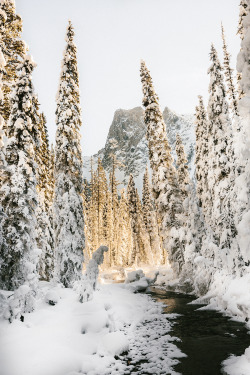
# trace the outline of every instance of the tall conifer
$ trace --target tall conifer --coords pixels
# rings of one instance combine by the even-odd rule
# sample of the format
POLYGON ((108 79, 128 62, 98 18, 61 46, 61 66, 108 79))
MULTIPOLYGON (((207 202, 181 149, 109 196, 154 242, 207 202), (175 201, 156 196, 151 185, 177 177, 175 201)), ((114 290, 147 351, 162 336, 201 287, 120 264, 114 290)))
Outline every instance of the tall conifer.
POLYGON ((6 166, 3 184, 1 190, 2 202, 6 216, 3 221, 3 232, 6 245, 1 248, 1 257, 3 261, 1 272, 1 286, 5 289, 12 290, 22 286, 22 289, 16 291, 10 302, 10 309, 8 318, 11 320, 17 314, 31 311, 34 307, 34 298, 36 293, 37 283, 37 272, 36 270, 38 253, 35 240, 36 212, 37 203, 35 159, 35 149, 39 142, 37 125, 38 115, 36 108, 32 106, 34 95, 33 87, 31 79, 31 75, 35 65, 31 57, 26 56, 23 62, 18 65, 18 76, 12 97, 11 106, 12 110, 8 124, 7 132, 9 137, 6 146, 6 166))
POLYGON ((180 197, 181 193, 178 184, 178 180, 176 170, 173 164, 173 159, 171 155, 171 151, 166 133, 166 126, 164 122, 162 113, 159 106, 158 98, 154 89, 152 79, 144 61, 141 61, 141 77, 143 92, 143 104, 145 108, 145 115, 144 120, 147 127, 147 132, 146 134, 148 142, 150 163, 152 171, 152 178, 153 192, 159 216, 161 223, 162 235, 164 239, 164 245, 168 252, 170 261, 174 269, 179 272, 183 264, 183 249, 179 241, 178 231, 181 225, 180 219, 183 211, 180 197))
POLYGON ((55 156, 55 188, 54 209, 56 277, 63 283, 65 287, 69 287, 73 285, 74 281, 81 278, 83 257, 84 241, 84 226, 82 192, 83 187, 82 168, 82 159, 80 141, 81 113, 79 87, 79 81, 77 65, 77 50, 73 40, 74 36, 73 26, 69 20, 66 37, 66 46, 63 59, 59 88, 57 98, 56 120, 57 126, 55 156))
POLYGON ((222 68, 217 56, 217 52, 212 44, 210 56, 211 60, 211 65, 208 71, 210 75, 209 96, 208 108, 209 126, 208 131, 210 136, 209 142, 210 159, 208 177, 208 187, 210 195, 210 206, 209 215, 207 216, 208 222, 214 233, 216 242, 220 248, 225 250, 215 255, 215 263, 216 267, 220 267, 221 262, 225 263, 232 241, 230 240, 236 236, 235 227, 233 223, 233 213, 230 199, 226 199, 230 194, 230 190, 234 184, 234 155, 232 145, 232 129, 226 97, 226 92, 223 80, 222 68))
POLYGON ((238 115, 238 102, 237 95, 235 91, 234 81, 233 76, 233 70, 230 65, 230 54, 229 54, 225 38, 225 34, 223 25, 221 25, 222 37, 223 46, 224 62, 224 67, 225 77, 227 85, 227 91, 230 102, 230 106, 233 112, 237 117, 238 115))
POLYGON ((14 85, 17 79, 18 73, 18 68, 20 61, 24 58, 27 48, 25 44, 21 39, 22 25, 22 20, 20 16, 16 14, 15 4, 15 0, 2 0, 0 4, 0 11, 2 20, 4 21, 4 25, 1 29, 1 46, 2 50, 6 63, 5 70, 6 72, 3 78, 3 90, 4 98, 3 102, 0 106, 0 111, 6 122, 9 118, 11 110, 11 100, 10 98, 14 88, 14 85))
POLYGON ((162 255, 162 250, 163 252, 162 246, 157 219, 155 208, 151 192, 151 186, 150 184, 148 168, 147 167, 143 178, 142 205, 143 217, 145 226, 150 238, 150 242, 152 253, 153 259, 155 264, 159 264, 163 262, 162 255))

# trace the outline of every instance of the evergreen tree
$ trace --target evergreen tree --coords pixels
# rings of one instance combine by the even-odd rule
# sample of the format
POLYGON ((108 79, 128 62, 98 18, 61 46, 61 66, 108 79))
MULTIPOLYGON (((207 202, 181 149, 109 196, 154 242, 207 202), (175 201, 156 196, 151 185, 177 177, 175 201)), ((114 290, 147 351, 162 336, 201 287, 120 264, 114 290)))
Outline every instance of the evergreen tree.
POLYGON ((39 273, 42 279, 49 281, 53 277, 54 261, 53 246, 54 236, 53 231, 52 212, 51 207, 52 203, 51 199, 50 182, 50 153, 48 135, 46 124, 46 119, 43 113, 39 117, 39 122, 38 127, 39 129, 41 142, 39 147, 36 152, 36 158, 38 167, 37 170, 37 179, 38 183, 37 185, 38 197, 37 220, 37 245, 40 250, 41 248, 41 254, 39 264, 39 273))
POLYGON ((224 250, 215 254, 215 266, 219 267, 228 260, 227 256, 233 240, 236 235, 235 226, 233 222, 233 212, 230 200, 230 190, 234 184, 234 155, 232 145, 232 128, 229 116, 228 105, 226 99, 226 92, 223 80, 222 68, 218 59, 217 52, 212 44, 210 56, 211 60, 211 65, 208 71, 210 77, 208 110, 209 124, 208 132, 210 136, 209 141, 210 159, 208 177, 208 186, 210 197, 210 205, 211 209, 207 218, 209 221, 208 223, 213 230, 216 242, 219 247, 224 250))
POLYGON ((95 193, 96 181, 96 172, 94 172, 93 168, 93 164, 91 161, 91 173, 90 190, 91 194, 89 203, 88 208, 87 219, 89 231, 89 239, 87 245, 87 251, 90 257, 91 257, 93 253, 98 247, 98 213, 97 202, 95 193))
POLYGON ((201 96, 199 96, 199 104, 196 108, 196 131, 196 141, 195 164, 195 170, 197 190, 198 205, 202 208, 204 215, 206 215, 207 207, 210 203, 210 198, 208 192, 208 183, 207 179, 208 171, 209 158, 208 147, 208 125, 207 114, 204 105, 203 100, 201 96))
POLYGON ((143 217, 146 229, 149 235, 151 248, 154 262, 154 264, 159 264, 163 262, 162 255, 163 251, 162 246, 157 219, 157 217, 151 192, 151 188, 149 178, 148 168, 147 167, 143 178, 142 205, 143 217))
POLYGON ((111 197, 111 213, 110 211, 111 216, 110 220, 112 220, 112 227, 113 231, 110 234, 110 245, 109 250, 111 258, 111 265, 114 265, 116 261, 117 248, 116 235, 118 229, 117 224, 118 226, 118 215, 119 205, 118 194, 117 189, 119 185, 119 182, 116 177, 116 171, 117 167, 119 164, 114 154, 111 155, 112 161, 112 165, 111 170, 109 176, 109 182, 111 197))
POLYGON ((98 161, 96 177, 96 184, 93 194, 95 191, 96 197, 97 214, 98 218, 98 225, 96 229, 98 233, 98 247, 103 244, 104 237, 103 234, 103 213, 107 196, 107 188, 108 190, 106 174, 104 169, 100 158, 98 158, 98 161))
MULTIPOLYGON (((244 33, 245 29, 243 25, 243 22, 245 17, 248 13, 249 9, 248 0, 241 0, 240 3, 239 20, 237 33, 240 37, 242 41, 244 38, 244 33)), ((242 80, 241 73, 242 72, 238 65, 237 63, 237 71, 238 91, 238 96, 240 100, 244 95, 244 92, 242 87, 241 84, 242 80)), ((241 64, 241 61, 238 61, 239 64, 241 64)), ((241 54, 237 55, 240 56, 241 56, 241 54)))
POLYGON ((245 0, 241 2, 240 14, 241 24, 240 34, 242 39, 241 48, 237 58, 237 70, 240 75, 240 87, 244 94, 240 99, 238 105, 242 128, 242 137, 236 145, 241 156, 241 164, 245 167, 239 174, 236 179, 236 188, 235 192, 238 221, 237 225, 238 235, 238 240, 240 248, 240 255, 244 261, 246 268, 250 263, 250 258, 249 249, 250 237, 248 228, 250 224, 249 216, 250 210, 250 201, 249 197, 250 187, 250 118, 249 110, 250 102, 250 56, 249 35, 250 29, 249 25, 250 13, 250 0, 245 0))
POLYGON ((131 225, 133 245, 130 258, 130 265, 139 265, 139 263, 144 263, 148 260, 152 263, 153 259, 150 246, 150 240, 144 223, 142 209, 140 199, 137 190, 136 190, 133 176, 131 173, 129 180, 127 188, 128 209, 129 211, 131 225))
MULTIPOLYGON (((0 188, 2 184, 2 178, 5 162, 5 157, 4 153, 5 153, 4 147, 4 143, 5 131, 4 133, 5 122, 3 117, 0 112, 0 188)), ((0 48, 0 109, 4 102, 3 83, 3 75, 6 74, 5 68, 6 64, 6 63, 5 59, 3 55, 1 45, 0 48)), ((2 29, 3 25, 4 18, 2 17, 0 12, 0 30, 2 29)))
POLYGON ((35 65, 31 57, 26 56, 23 62, 19 64, 18 71, 18 76, 12 98, 11 106, 12 110, 8 124, 7 132, 9 136, 6 146, 6 166, 3 183, 1 190, 2 202, 6 216, 3 221, 3 232, 6 245, 1 247, 1 259, 3 260, 1 272, 1 287, 5 289, 10 290, 20 287, 14 295, 9 305, 10 310, 7 318, 15 317, 15 311, 19 311, 20 313, 32 311, 34 307, 34 297, 36 293, 37 283, 37 274, 36 269, 38 252, 36 248, 35 237, 37 194, 36 190, 35 151, 39 141, 37 126, 36 128, 38 114, 32 103, 34 96, 33 87, 31 79, 31 75, 35 65))
POLYGON ((132 252, 132 235, 130 219, 128 202, 124 190, 121 190, 121 198, 119 202, 118 224, 117 235, 117 247, 116 264, 120 266, 127 266, 129 265, 131 250, 132 252))
POLYGON ((152 171, 152 177, 153 193, 157 208, 159 218, 161 222, 162 236, 164 239, 164 247, 168 250, 169 260, 176 271, 179 272, 183 264, 183 249, 180 244, 178 231, 181 225, 180 220, 182 215, 183 209, 180 198, 181 194, 178 184, 177 174, 174 166, 170 148, 166 133, 166 128, 159 105, 157 96, 154 90, 152 79, 144 61, 141 62, 141 78, 143 90, 143 104, 145 108, 145 115, 144 120, 147 127, 147 131, 146 135, 148 142, 150 163, 152 171))
POLYGON ((247 15, 248 7, 248 1, 246 0, 241 0, 240 3, 239 19, 238 26, 237 34, 239 34, 241 39, 245 38, 244 37, 244 33, 243 20, 246 15, 247 15))
POLYGON ((88 183, 85 179, 83 185, 83 191, 82 195, 83 199, 83 203, 84 221, 84 226, 85 242, 84 257, 85 263, 89 263, 88 262, 91 257, 90 248, 91 235, 90 226, 90 220, 89 216, 90 206, 89 191, 89 187, 88 183))
POLYGON ((185 152, 183 144, 181 138, 179 134, 177 134, 176 137, 176 148, 177 162, 176 162, 179 187, 183 197, 183 200, 187 197, 188 193, 188 186, 190 183, 190 178, 188 168, 188 161, 185 152))
POLYGON ((82 192, 83 187, 82 168, 82 161, 80 141, 81 114, 79 88, 79 81, 77 65, 76 47, 73 41, 74 35, 73 26, 69 20, 66 37, 66 48, 64 54, 58 94, 57 98, 56 121, 57 125, 55 157, 55 189, 54 212, 55 247, 56 277, 60 280, 66 288, 72 286, 74 281, 81 278, 84 243, 84 226, 82 192))
MULTIPOLYGON (((6 166, 5 157, 4 137, 4 132, 3 127, 4 121, 2 116, 0 116, 0 189, 1 189, 3 181, 3 178, 6 166)), ((2 204, 0 204, 0 252, 1 254, 1 249, 4 245, 4 241, 2 229, 2 221, 4 217, 5 216, 3 211, 2 204)), ((2 265, 1 267, 2 261, 0 258, 0 271, 2 267, 2 265)))
MULTIPOLYGON (((5 169, 6 164, 5 159, 5 154, 4 139, 5 135, 4 128, 4 124, 5 124, 3 116, 0 113, 0 188, 1 190, 3 179, 3 177, 5 169)), ((3 105, 4 97, 2 89, 3 85, 3 74, 5 74, 5 68, 6 62, 4 57, 2 53, 2 49, 0 46, 0 107, 3 105)), ((2 221, 4 217, 4 213, 3 211, 2 204, 0 204, 0 249, 2 248, 4 240, 2 230, 2 221)), ((5 16, 4 18, 5 13, 3 14, 0 13, 0 32, 2 35, 2 30, 5 20, 5 16)), ((0 259, 0 271, 1 269, 1 265, 2 261, 0 259)))
POLYGON ((154 259, 153 254, 150 243, 150 239, 149 234, 146 228, 143 217, 143 213, 141 201, 138 192, 137 188, 136 191, 136 209, 137 213, 138 231, 138 232, 139 253, 137 257, 137 262, 143 264, 152 264, 154 263, 154 259))
POLYGON ((129 180, 127 188, 127 195, 129 211, 130 216, 132 233, 133 243, 133 247, 131 253, 130 264, 137 264, 137 261, 139 253, 139 246, 138 241, 139 231, 137 213, 137 198, 134 180, 132 173, 129 178, 129 180))
POLYGON ((52 144, 50 148, 49 157, 49 163, 48 174, 48 182, 46 194, 47 194, 50 210, 51 212, 52 205, 53 205, 55 189, 55 178, 54 174, 55 164, 55 154, 53 144, 52 144))
POLYGON ((233 77, 233 70, 230 65, 230 55, 228 51, 226 42, 225 38, 225 34, 224 30, 223 25, 221 25, 222 37, 223 46, 224 60, 224 68, 225 76, 227 84, 227 92, 230 102, 230 106, 234 115, 238 116, 238 101, 235 89, 233 77))
POLYGON ((186 248, 187 242, 187 238, 189 235, 187 229, 189 218, 188 213, 189 215, 189 204, 190 198, 189 194, 191 193, 191 183, 187 164, 188 162, 185 152, 181 138, 178 133, 176 136, 176 151, 177 159, 176 163, 179 187, 181 192, 181 201, 184 209, 183 212, 182 222, 181 226, 179 230, 179 241, 181 241, 183 248, 186 248))
POLYGON ((6 125, 9 118, 11 110, 11 94, 13 91, 15 82, 16 82, 18 74, 18 67, 20 62, 24 57, 27 49, 25 43, 21 40, 22 24, 22 20, 20 16, 16 14, 15 5, 15 0, 2 0, 0 4, 0 10, 2 22, 4 22, 4 24, 0 31, 1 46, 4 57, 6 62, 5 71, 6 71, 3 78, 3 91, 4 99, 0 106, 0 112, 4 118, 6 125))
POLYGON ((112 195, 110 191, 108 189, 107 194, 107 198, 106 203, 104 207, 103 216, 104 239, 104 243, 108 246, 109 250, 108 255, 105 259, 105 266, 107 267, 111 267, 114 263, 115 250, 114 247, 115 247, 114 242, 114 227, 115 225, 114 220, 112 200, 112 195), (110 250, 112 249, 113 251, 110 250))

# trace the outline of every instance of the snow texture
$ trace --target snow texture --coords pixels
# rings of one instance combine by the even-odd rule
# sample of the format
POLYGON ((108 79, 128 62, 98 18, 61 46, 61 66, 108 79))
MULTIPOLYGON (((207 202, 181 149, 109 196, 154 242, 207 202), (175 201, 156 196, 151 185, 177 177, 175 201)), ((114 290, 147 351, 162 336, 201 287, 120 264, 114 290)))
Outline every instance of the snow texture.
MULTIPOLYGON (((0 356, 0 375, 75 375, 79 374, 92 375, 112 375, 131 374, 135 368, 138 374, 178 374, 171 368, 183 355, 174 343, 175 339, 169 335, 173 323, 162 312, 163 305, 155 302, 147 295, 134 294, 118 285, 102 285, 95 293, 92 301, 85 303, 80 303, 76 292, 72 289, 64 288, 59 285, 54 286, 47 282, 40 282, 40 298, 37 302, 37 309, 29 314, 24 314, 24 322, 16 320, 11 324, 0 317, 0 335, 1 339, 0 356), (48 297, 54 299, 57 295, 58 304, 52 305, 45 302, 48 297)), ((9 294, 8 292, 1 292, 0 305, 3 309, 9 294)))

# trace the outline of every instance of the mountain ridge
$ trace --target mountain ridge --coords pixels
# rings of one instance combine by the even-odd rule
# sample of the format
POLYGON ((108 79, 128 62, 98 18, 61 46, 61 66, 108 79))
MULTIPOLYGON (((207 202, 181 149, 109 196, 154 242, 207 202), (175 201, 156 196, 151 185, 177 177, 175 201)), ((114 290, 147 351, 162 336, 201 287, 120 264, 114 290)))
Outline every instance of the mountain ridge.
MULTIPOLYGON (((85 179, 90 180, 91 157, 95 169, 98 157, 102 158, 103 167, 108 175, 111 167, 111 155, 114 154, 119 162, 124 165, 117 172, 117 178, 121 183, 121 187, 126 186, 130 173, 134 175, 136 185, 140 193, 142 189, 142 178, 146 167, 149 163, 148 147, 146 137, 146 126, 144 122, 144 111, 142 107, 135 107, 131 109, 117 109, 114 114, 113 120, 111 124, 105 144, 105 146, 92 156, 83 156, 84 166, 83 174, 85 179)), ((195 133, 194 119, 192 115, 179 115, 172 111, 166 106, 163 112, 163 117, 166 125, 166 129, 173 156, 175 159, 175 142, 176 134, 179 133, 183 141, 184 147, 187 155, 190 172, 192 176, 194 172, 194 155, 195 133)))

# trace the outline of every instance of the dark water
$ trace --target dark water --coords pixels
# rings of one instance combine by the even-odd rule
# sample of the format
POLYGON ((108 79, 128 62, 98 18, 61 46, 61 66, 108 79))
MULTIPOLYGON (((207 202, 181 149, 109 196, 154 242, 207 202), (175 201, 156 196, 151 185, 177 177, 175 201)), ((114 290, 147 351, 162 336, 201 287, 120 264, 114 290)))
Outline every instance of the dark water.
POLYGON ((164 308, 164 314, 173 313, 182 314, 175 321, 176 323, 173 328, 171 335, 181 338, 181 342, 175 344, 188 356, 181 359, 179 364, 175 366, 175 371, 185 375, 212 375, 223 374, 221 367, 221 362, 229 357, 230 354, 238 355, 242 355, 247 347, 250 346, 250 334, 243 323, 235 322, 215 311, 208 310, 202 311, 196 311, 203 305, 191 304, 187 304, 195 299, 193 296, 163 290, 155 288, 151 288, 149 294, 157 301, 165 303, 168 306, 164 308))

